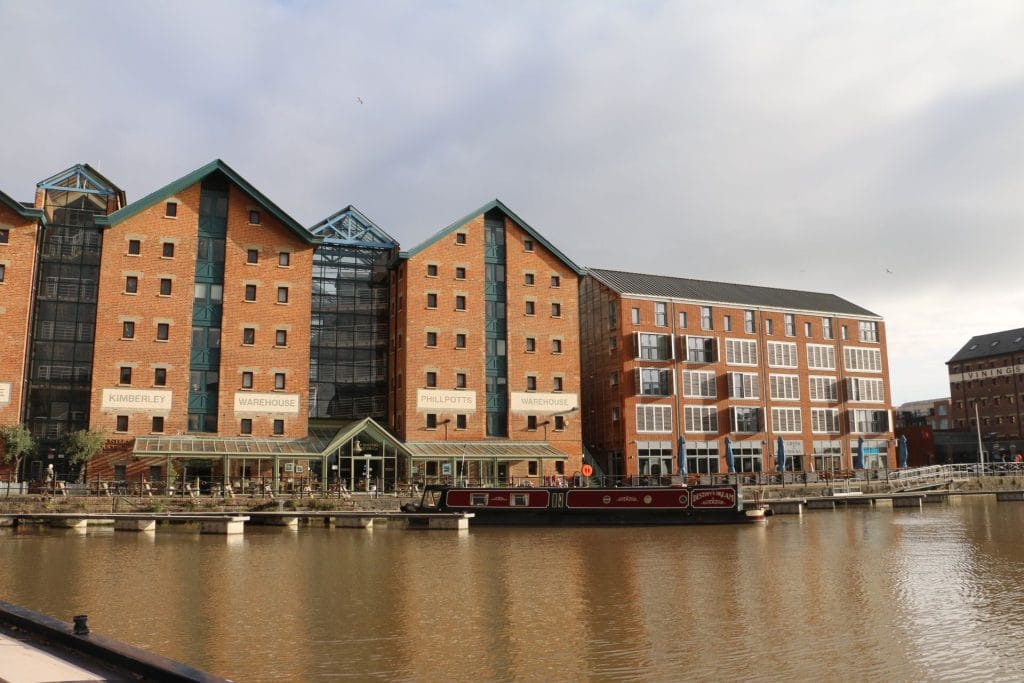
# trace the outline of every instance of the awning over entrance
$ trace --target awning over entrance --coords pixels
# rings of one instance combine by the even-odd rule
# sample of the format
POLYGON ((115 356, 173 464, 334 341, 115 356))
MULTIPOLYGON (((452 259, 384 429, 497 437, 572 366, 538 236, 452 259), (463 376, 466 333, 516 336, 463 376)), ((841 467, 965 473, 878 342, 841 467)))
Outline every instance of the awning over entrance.
POLYGON ((328 428, 312 428, 304 439, 289 439, 249 437, 221 437, 190 435, 135 437, 132 454, 137 458, 160 458, 166 460, 166 474, 173 476, 175 461, 187 460, 191 469, 196 461, 207 461, 214 477, 222 478, 225 486, 232 480, 243 480, 251 477, 271 480, 274 491, 298 478, 314 480, 320 486, 330 485, 342 490, 393 491, 409 476, 409 453, 405 446, 383 427, 369 417, 328 428), (250 467, 255 462, 256 471, 249 475, 250 467))
POLYGON ((336 431, 321 431, 311 430, 309 436, 302 439, 288 440, 250 437, 236 438, 185 436, 141 436, 134 439, 133 455, 140 457, 165 456, 195 458, 228 457, 264 457, 281 456, 293 458, 309 458, 320 457, 335 436, 336 431))
POLYGON ((408 442, 404 445, 414 459, 433 459, 464 458, 468 460, 501 460, 508 461, 531 460, 567 460, 568 455, 543 442, 456 442, 452 441, 440 442, 433 441, 429 442, 408 442))

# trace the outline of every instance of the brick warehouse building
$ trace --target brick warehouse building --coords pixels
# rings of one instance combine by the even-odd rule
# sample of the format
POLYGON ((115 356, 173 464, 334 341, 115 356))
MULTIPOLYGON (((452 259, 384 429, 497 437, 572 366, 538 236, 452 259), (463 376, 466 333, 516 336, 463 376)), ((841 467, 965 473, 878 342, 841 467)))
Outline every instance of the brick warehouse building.
POLYGON ((263 475, 277 479, 283 471, 304 472, 313 464, 325 464, 333 446, 329 434, 308 431, 312 254, 320 238, 311 234, 219 159, 126 206, 123 192, 89 166, 81 164, 39 183, 33 209, 4 198, 5 293, 19 291, 23 296, 4 296, 5 310, 22 301, 23 308, 10 310, 29 326, 4 325, 5 347, 2 383, 7 385, 4 424, 23 421, 41 443, 43 457, 32 461, 28 478, 39 479, 44 461, 63 471, 60 436, 85 426, 108 435, 104 450, 90 465, 98 475, 124 480, 143 473, 156 482, 190 465, 195 476, 263 475), (28 348, 27 359, 19 364, 16 351, 28 348), (35 296, 30 295, 25 279, 34 280, 35 296))
POLYGON ((584 443, 607 473, 621 476, 678 474, 680 437, 689 473, 726 472, 726 440, 732 449, 737 472, 774 471, 777 439, 782 436, 788 471, 852 469, 859 439, 864 438, 864 467, 891 467, 895 464, 884 322, 873 313, 833 295, 603 270, 590 269, 581 284, 581 342, 584 443))
POLYGON ((413 476, 429 481, 468 479, 505 482, 521 477, 554 477, 578 472, 582 462, 579 408, 578 279, 583 270, 496 199, 442 230, 422 244, 399 255, 392 268, 392 365, 389 425, 412 453, 413 476))
POLYGON ((884 323, 875 314, 830 295, 627 274, 583 270, 497 199, 407 251, 351 205, 306 230, 219 159, 130 204, 122 190, 84 163, 42 181, 29 205, 0 194, 0 424, 26 423, 44 448, 23 474, 37 480, 48 462, 65 472, 58 440, 68 432, 88 427, 108 435, 104 452, 90 464, 89 477, 161 481, 178 474, 232 482, 266 476, 277 487, 307 476, 355 487, 394 488, 404 481, 507 480, 571 476, 589 459, 585 442, 610 474, 673 473, 678 464, 673 449, 682 435, 690 472, 724 471, 725 436, 730 438, 739 468, 770 469, 775 436, 783 434, 791 469, 850 468, 853 443, 863 436, 868 466, 891 463, 884 323))
POLYGON ((40 226, 45 223, 45 216, 40 209, 26 207, 0 191, 0 425, 16 424, 21 421, 21 409, 23 404, 24 376, 28 351, 30 309, 36 265, 35 255, 40 234, 40 226))
POLYGON ((980 432, 986 450, 999 454, 1005 449, 1013 455, 1018 448, 1024 447, 1024 432, 1022 428, 1022 413, 1024 398, 1024 328, 979 335, 971 338, 947 363, 950 387, 952 428, 959 431, 980 432))

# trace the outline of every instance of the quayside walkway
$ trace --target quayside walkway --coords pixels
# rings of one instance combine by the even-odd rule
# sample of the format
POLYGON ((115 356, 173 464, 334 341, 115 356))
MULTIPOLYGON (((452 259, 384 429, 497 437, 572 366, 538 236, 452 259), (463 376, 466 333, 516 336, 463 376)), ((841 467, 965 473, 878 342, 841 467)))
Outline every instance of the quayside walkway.
POLYGON ((281 510, 277 511, 249 511, 243 514, 212 512, 198 514, 189 512, 143 512, 121 513, 77 512, 17 512, 0 514, 0 528, 32 524, 47 524, 53 527, 87 530, 89 526, 113 526, 115 531, 154 532, 161 528, 168 529, 173 525, 184 525, 201 533, 229 535, 243 534, 247 524, 272 526, 284 528, 298 528, 300 524, 344 528, 371 528, 377 520, 411 529, 456 530, 467 529, 473 513, 412 513, 396 511, 318 511, 281 510))
POLYGON ((756 493, 773 514, 801 514, 804 508, 811 510, 859 506, 902 508, 920 508, 929 503, 945 503, 953 496, 982 495, 994 495, 997 501, 1024 501, 1024 467, 1017 463, 936 465, 918 468, 887 471, 884 477, 873 477, 866 475, 830 479, 825 486, 814 487, 796 482, 780 485, 756 487, 756 493))
POLYGON ((73 625, 0 600, 0 681, 15 683, 112 681, 227 683, 228 679, 215 676, 92 631, 85 615, 75 616, 73 625))

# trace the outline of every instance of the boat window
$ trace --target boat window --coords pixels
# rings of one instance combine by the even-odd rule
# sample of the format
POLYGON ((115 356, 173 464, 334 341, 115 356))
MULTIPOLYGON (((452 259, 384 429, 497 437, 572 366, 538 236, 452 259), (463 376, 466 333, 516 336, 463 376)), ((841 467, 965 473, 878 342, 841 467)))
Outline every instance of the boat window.
POLYGON ((484 493, 473 493, 470 497, 470 502, 471 506, 486 506, 488 503, 488 494, 484 493))
POLYGON ((529 494, 525 493, 514 493, 511 498, 511 506, 527 506, 529 503, 529 494))

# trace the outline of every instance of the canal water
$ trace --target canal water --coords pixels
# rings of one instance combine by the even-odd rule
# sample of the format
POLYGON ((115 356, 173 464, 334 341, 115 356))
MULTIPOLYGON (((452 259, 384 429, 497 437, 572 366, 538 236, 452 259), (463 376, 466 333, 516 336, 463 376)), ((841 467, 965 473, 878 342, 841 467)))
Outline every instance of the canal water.
POLYGON ((203 536, 181 528, 144 535, 95 528, 85 533, 48 529, 0 530, 0 598, 65 620, 84 612, 94 630, 239 681, 396 680, 813 680, 1024 680, 1024 503, 996 503, 993 497, 973 497, 916 511, 863 508, 772 517, 765 526, 568 529, 472 529, 467 532, 249 528, 243 537, 203 536))

